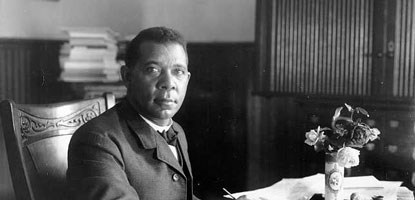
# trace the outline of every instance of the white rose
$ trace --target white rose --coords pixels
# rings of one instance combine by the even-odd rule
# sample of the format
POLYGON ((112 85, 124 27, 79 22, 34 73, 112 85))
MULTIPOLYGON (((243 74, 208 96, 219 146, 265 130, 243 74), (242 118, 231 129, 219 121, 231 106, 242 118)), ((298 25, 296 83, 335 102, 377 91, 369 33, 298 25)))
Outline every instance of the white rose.
POLYGON ((377 128, 371 128, 370 131, 369 140, 372 141, 378 138, 380 136, 377 136, 381 133, 380 132, 377 128))
POLYGON ((316 144, 319 139, 319 133, 315 130, 311 130, 308 132, 306 132, 306 136, 305 134, 306 138, 305 143, 311 146, 316 144))
POLYGON ((353 148, 349 147, 344 147, 340 149, 339 149, 337 153, 337 162, 338 162, 340 166, 347 168, 354 167, 352 166, 357 166, 359 163, 359 156, 360 152, 357 150, 353 148))
POLYGON ((319 140, 324 140, 324 130, 327 130, 327 128, 320 128, 320 126, 318 126, 317 129, 313 129, 308 132, 306 132, 305 136, 306 138, 305 143, 311 146, 316 144, 319 140))

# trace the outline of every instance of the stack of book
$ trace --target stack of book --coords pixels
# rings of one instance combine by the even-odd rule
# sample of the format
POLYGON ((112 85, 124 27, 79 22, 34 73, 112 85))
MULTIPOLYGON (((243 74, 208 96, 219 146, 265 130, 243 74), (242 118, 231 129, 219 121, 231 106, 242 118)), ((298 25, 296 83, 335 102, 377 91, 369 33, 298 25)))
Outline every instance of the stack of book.
POLYGON ((63 30, 69 35, 69 41, 63 44, 60 51, 60 57, 59 59, 62 72, 59 78, 63 81, 70 82, 116 82, 120 81, 120 74, 119 72, 121 64, 116 59, 118 50, 116 36, 118 35, 109 28, 82 28, 67 28, 63 30))

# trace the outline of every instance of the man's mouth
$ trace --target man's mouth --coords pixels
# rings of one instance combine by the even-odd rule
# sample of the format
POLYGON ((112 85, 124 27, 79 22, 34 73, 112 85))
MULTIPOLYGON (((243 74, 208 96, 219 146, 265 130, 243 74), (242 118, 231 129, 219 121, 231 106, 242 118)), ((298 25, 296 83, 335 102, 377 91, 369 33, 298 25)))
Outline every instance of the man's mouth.
POLYGON ((155 103, 159 105, 164 107, 165 106, 169 107, 175 105, 176 103, 173 99, 167 98, 158 98, 154 100, 155 103))

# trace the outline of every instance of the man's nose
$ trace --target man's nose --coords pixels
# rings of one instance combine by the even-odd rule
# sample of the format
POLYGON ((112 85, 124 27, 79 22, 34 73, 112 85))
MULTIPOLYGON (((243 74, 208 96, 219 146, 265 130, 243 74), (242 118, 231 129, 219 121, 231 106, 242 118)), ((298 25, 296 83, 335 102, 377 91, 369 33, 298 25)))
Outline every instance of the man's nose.
POLYGON ((158 88, 161 89, 168 90, 175 89, 174 81, 173 80, 174 78, 171 73, 167 72, 161 74, 158 84, 158 88))

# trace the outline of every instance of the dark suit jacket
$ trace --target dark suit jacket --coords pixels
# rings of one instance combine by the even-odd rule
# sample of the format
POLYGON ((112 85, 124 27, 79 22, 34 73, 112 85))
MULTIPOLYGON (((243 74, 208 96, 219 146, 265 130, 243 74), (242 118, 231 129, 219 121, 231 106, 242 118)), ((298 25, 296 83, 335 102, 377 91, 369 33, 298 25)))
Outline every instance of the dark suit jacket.
POLYGON ((68 165, 67 178, 73 198, 85 200, 96 199, 124 199, 165 200, 179 200, 192 199, 192 177, 187 144, 183 129, 175 121, 172 126, 173 130, 178 133, 178 149, 183 153, 184 167, 182 168, 169 148, 167 143, 158 133, 142 120, 129 103, 124 100, 106 112, 90 121, 75 132, 70 143, 68 153, 68 165), (190 173, 187 178, 183 169, 186 167, 190 173))

